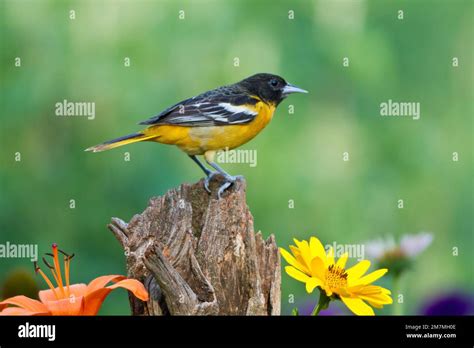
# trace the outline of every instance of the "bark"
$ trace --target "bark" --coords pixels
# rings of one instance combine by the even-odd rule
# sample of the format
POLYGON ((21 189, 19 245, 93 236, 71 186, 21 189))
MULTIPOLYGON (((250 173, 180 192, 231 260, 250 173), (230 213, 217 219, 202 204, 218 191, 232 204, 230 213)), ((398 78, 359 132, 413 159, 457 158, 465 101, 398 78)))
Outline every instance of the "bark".
POLYGON ((150 300, 145 303, 129 296, 133 315, 280 315, 280 285, 281 281, 279 252, 273 234, 265 241, 260 232, 254 233, 253 218, 246 203, 245 180, 239 180, 218 200, 215 193, 222 178, 217 178, 211 184, 212 196, 204 190, 202 180, 194 184, 184 184, 177 188, 169 191, 163 196, 151 198, 148 207, 140 214, 134 216, 128 224, 117 218, 112 218, 112 223, 108 226, 124 248, 127 264, 128 276, 142 281, 150 292, 150 300))

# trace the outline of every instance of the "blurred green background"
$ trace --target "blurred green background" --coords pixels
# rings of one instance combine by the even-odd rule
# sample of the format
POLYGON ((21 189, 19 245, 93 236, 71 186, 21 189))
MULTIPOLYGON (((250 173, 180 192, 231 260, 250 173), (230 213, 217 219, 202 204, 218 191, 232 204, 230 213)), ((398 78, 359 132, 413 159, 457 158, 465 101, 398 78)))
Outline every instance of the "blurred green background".
MULTIPOLYGON (((38 243, 40 253, 49 252, 52 241, 76 256, 72 264, 72 282, 87 282, 102 274, 126 274, 121 247, 105 226, 113 215, 128 220, 146 207, 148 199, 184 182, 199 181, 202 173, 186 156, 173 147, 148 142, 97 154, 83 152, 86 147, 141 129, 136 123, 183 99, 223 84, 232 83, 258 72, 274 72, 311 93, 292 96, 282 103, 268 129, 242 148, 258 150, 258 165, 253 169, 247 164, 224 164, 229 173, 245 175, 248 183, 248 203, 255 219, 255 229, 266 235, 275 234, 278 245, 287 248, 294 237, 304 240, 315 234, 325 243, 359 243, 382 236, 427 231, 434 233, 434 241, 403 280, 406 313, 414 314, 424 300, 441 292, 456 289, 472 293, 474 286, 472 251, 473 243, 473 7, 472 1, 157 1, 25 1, 0 0, 1 141, 0 152, 0 243, 38 243), (380 117, 379 104, 389 100, 421 103, 421 119, 380 117), (96 118, 55 116, 55 103, 65 100, 96 102, 96 118), (404 199, 404 209, 397 209, 397 199, 404 199), (452 152, 459 152, 459 162, 452 161, 452 152), (124 57, 131 59, 131 67, 124 67, 124 57), (459 247, 459 256, 452 256, 452 247, 459 247), (459 67, 452 67, 453 56, 459 59, 459 67), (76 209, 69 209, 70 198, 76 201, 76 209), (404 10, 404 20, 397 19, 399 9, 404 10), (15 57, 21 57, 21 67, 15 67, 15 57), (349 67, 342 66, 344 56, 349 58, 349 67), (342 157, 346 150, 351 158, 346 163, 342 157), (124 161, 124 152, 130 152, 131 161, 124 161), (179 19, 179 10, 185 10, 185 20, 179 19), (21 152, 21 162, 15 161, 15 152, 21 152), (71 9, 77 14, 74 20, 69 19, 71 9), (241 66, 234 66, 234 58, 238 56, 241 66), (294 200, 294 209, 289 208, 289 200, 294 200), (287 112, 293 104, 294 114, 287 112)), ((282 274, 282 313, 305 301, 316 301, 316 294, 307 295, 302 284, 282 274), (293 294, 296 303, 288 303, 293 294)), ((119 289, 106 300, 100 314, 129 314, 127 295, 119 289)), ((0 284, 14 268, 34 269, 27 259, 0 259, 0 284)), ((379 283, 390 288, 389 278, 379 283)))

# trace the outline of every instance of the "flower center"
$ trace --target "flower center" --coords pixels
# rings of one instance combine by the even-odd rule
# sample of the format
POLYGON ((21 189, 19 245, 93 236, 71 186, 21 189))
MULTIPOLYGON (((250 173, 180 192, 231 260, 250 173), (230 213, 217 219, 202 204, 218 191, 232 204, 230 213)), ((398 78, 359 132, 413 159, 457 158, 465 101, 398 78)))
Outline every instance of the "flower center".
POLYGON ((57 284, 57 290, 56 288, 48 277, 35 262, 35 272, 40 273, 40 274, 53 292, 57 300, 61 299, 68 298, 70 294, 70 281, 69 277, 70 271, 70 262, 74 255, 69 255, 59 249, 56 244, 53 244, 52 248, 54 252, 45 254, 53 258, 53 265, 49 264, 43 256, 43 261, 50 270, 54 279, 57 284), (61 269, 59 261, 59 252, 64 255, 64 272, 65 284, 64 284, 61 272, 61 269))
POLYGON ((326 273, 326 277, 325 279, 328 286, 333 289, 343 288, 347 286, 347 279, 348 275, 345 270, 345 269, 338 267, 334 265, 330 265, 326 273))

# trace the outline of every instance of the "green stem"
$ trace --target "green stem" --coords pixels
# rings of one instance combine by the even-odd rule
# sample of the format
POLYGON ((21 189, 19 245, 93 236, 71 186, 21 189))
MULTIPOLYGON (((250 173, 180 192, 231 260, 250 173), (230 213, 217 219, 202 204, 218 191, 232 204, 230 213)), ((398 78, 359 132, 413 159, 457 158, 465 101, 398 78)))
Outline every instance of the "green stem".
POLYGON ((320 290, 320 294, 318 303, 314 308, 311 314, 313 316, 317 316, 321 310, 328 308, 330 302, 330 298, 325 294, 325 292, 320 290))
POLYGON ((400 288, 401 290, 400 281, 400 274, 395 274, 393 277, 392 287, 393 299, 394 302, 393 307, 393 315, 403 315, 403 302, 401 303, 398 302, 398 297, 400 294, 400 288))

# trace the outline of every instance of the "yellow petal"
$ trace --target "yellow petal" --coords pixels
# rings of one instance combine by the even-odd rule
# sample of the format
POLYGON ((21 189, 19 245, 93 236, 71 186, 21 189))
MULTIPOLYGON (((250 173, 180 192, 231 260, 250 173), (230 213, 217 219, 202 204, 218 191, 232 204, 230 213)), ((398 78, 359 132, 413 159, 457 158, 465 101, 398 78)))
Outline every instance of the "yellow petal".
POLYGON ((324 283, 321 287, 325 292, 328 297, 330 297, 333 293, 333 291, 329 289, 331 288, 324 286, 324 283))
POLYGON ((373 309, 362 300, 358 298, 344 297, 341 296, 341 299, 343 302, 354 314, 359 315, 371 315, 371 316, 375 315, 373 309))
POLYGON ((392 298, 386 295, 378 295, 368 296, 360 295, 358 297, 369 302, 370 303, 374 303, 380 305, 392 304, 393 302, 392 298))
POLYGON ((348 289, 350 292, 365 295, 371 295, 386 294, 385 289, 379 286, 373 285, 356 285, 358 286, 349 287, 348 289))
POLYGON ((366 260, 365 260, 360 261, 360 262, 348 269, 346 271, 348 275, 348 282, 354 281, 361 277, 368 269, 370 266, 370 261, 366 260))
POLYGON ((288 275, 297 280, 302 282, 306 283, 310 277, 298 270, 292 266, 286 266, 285 269, 288 275))
POLYGON ((311 264, 311 276, 319 278, 323 282, 325 278, 326 268, 323 261, 318 257, 316 257, 312 259, 311 264))
POLYGON ((367 290, 363 288, 359 290, 360 291, 356 293, 352 293, 353 296, 356 297, 381 305, 394 303, 391 297, 382 291, 383 288, 375 286, 371 286, 372 289, 367 290))
POLYGON ((311 237, 310 240, 310 246, 311 256, 314 257, 319 257, 323 262, 325 266, 327 261, 326 258, 326 252, 323 245, 322 244, 319 239, 315 237, 311 237))
POLYGON ((302 271, 304 271, 304 265, 300 265, 302 264, 296 260, 289 252, 282 248, 279 248, 281 256, 292 266, 302 271))
POLYGON ((343 254, 338 260, 336 264, 339 268, 345 268, 346 263, 348 258, 348 254, 347 252, 343 254))
POLYGON ((293 238, 294 243, 295 243, 297 248, 301 248, 300 247, 302 244, 303 243, 295 238, 293 238))
POLYGON ((372 305, 370 306, 380 309, 384 308, 383 307, 383 305, 378 303, 373 302, 369 300, 365 299, 369 305, 372 305))
POLYGON ((306 283, 306 290, 308 293, 312 293, 315 287, 320 286, 322 282, 319 279, 315 278, 309 278, 307 282, 306 283))
POLYGON ((301 253, 297 247, 296 246, 290 245, 289 247, 294 256, 295 257, 296 257, 301 254, 301 253))
POLYGON ((298 248, 304 260, 307 261, 308 266, 310 263, 309 261, 312 259, 309 245, 308 241, 305 240, 301 241, 301 242, 295 239, 294 240, 294 241, 298 248))
POLYGON ((308 274, 310 273, 309 264, 310 263, 307 264, 305 259, 303 257, 300 250, 297 247, 290 245, 290 249, 292 252, 295 259, 298 264, 298 266, 297 268, 301 270, 303 272, 308 274))
POLYGON ((364 276, 358 279, 352 279, 350 286, 351 285, 352 286, 361 284, 363 285, 372 283, 383 276, 388 270, 386 269, 379 269, 364 276))

